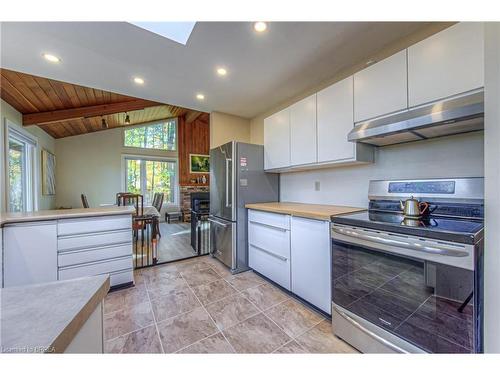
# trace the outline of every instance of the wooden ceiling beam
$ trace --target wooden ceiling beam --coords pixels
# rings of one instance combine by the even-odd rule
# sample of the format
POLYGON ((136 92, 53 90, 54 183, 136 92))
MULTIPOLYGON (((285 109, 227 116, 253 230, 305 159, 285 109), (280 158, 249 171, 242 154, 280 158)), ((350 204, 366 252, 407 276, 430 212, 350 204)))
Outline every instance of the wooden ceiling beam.
POLYGON ((202 115, 205 113, 203 112, 202 112, 191 110, 192 111, 188 111, 188 112, 185 116, 185 122, 188 123, 192 123, 202 115))
POLYGON ((59 110, 27 114, 23 115, 23 126, 46 124, 57 123, 57 122, 84 118, 100 116, 143 109, 149 107, 161 105, 164 104, 146 100, 139 99, 122 102, 106 104, 59 110))

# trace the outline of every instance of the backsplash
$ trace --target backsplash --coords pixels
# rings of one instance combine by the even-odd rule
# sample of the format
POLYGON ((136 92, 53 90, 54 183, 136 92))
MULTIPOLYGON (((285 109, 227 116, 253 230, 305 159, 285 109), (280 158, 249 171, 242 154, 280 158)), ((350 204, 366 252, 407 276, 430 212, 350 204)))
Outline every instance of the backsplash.
POLYGON ((484 136, 482 131, 468 134, 439 138, 435 139, 379 148, 375 150, 375 163, 366 165, 321 169, 310 171, 281 174, 280 200, 284 201, 362 206, 368 206, 368 181, 374 179, 407 179, 453 177, 484 177, 484 136), (316 189, 319 182, 319 191, 316 189))

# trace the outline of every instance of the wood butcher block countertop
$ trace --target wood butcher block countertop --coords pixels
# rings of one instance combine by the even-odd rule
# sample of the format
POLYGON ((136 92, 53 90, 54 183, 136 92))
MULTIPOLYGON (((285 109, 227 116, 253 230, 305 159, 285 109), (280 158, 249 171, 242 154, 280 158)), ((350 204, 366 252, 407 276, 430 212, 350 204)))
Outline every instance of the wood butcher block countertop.
POLYGON ((330 221, 332 216, 347 214, 357 212, 364 211, 367 209, 355 207, 333 205, 311 204, 288 202, 269 202, 267 203, 260 203, 246 204, 245 207, 250 209, 283 214, 288 214, 294 216, 302 217, 321 220, 330 221))

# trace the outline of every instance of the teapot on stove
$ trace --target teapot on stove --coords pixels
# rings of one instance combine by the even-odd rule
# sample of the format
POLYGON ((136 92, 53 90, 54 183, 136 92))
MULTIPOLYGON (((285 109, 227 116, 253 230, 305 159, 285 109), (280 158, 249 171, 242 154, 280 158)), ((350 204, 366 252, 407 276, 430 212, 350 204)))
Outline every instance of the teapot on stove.
POLYGON ((419 218, 426 213, 430 205, 426 202, 421 202, 417 199, 412 196, 410 198, 405 200, 404 202, 400 200, 400 205, 404 216, 410 218, 419 218))

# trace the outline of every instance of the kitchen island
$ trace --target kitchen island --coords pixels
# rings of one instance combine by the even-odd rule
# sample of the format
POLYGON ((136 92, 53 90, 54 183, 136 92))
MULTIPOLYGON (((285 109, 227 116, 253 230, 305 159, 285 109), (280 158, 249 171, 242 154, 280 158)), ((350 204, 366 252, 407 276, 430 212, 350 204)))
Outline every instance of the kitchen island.
POLYGON ((102 302, 108 291, 110 284, 108 276, 100 275, 63 281, 0 289, 0 310, 1 333, 0 352, 6 353, 103 353, 103 319, 102 302))
POLYGON ((109 275, 111 286, 133 284, 132 233, 132 215, 135 211, 133 207, 103 207, 99 208, 51 210, 17 213, 0 213, 0 240, 3 264, 0 264, 0 279, 2 287, 9 287, 71 279, 86 276, 109 275))

